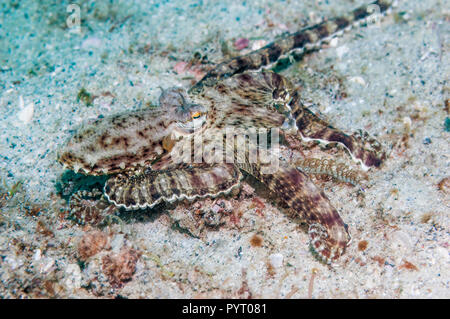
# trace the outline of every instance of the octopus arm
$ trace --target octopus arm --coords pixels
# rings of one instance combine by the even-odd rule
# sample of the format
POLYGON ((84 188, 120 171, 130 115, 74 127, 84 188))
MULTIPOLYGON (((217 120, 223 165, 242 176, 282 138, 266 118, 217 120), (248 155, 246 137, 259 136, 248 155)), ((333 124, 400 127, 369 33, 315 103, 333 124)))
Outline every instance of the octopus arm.
POLYGON ((300 96, 296 91, 290 101, 291 113, 297 128, 299 137, 303 140, 308 141, 316 141, 323 144, 333 143, 342 145, 349 153, 354 161, 360 163, 365 170, 373 166, 378 168, 386 157, 386 155, 382 148, 381 144, 366 132, 359 130, 350 135, 330 125, 316 115, 302 104, 300 96))
POLYGON ((330 203, 326 195, 317 188, 307 175, 295 168, 281 162, 276 171, 260 165, 241 165, 241 168, 258 179, 264 184, 273 192, 277 194, 277 198, 285 205, 287 205, 294 213, 291 217, 303 219, 309 226, 309 235, 311 248, 323 262, 330 263, 340 257, 345 251, 350 239, 346 226, 336 210, 330 203))
POLYGON ((374 8, 377 8, 376 13, 383 15, 388 12, 391 6, 391 1, 385 0, 378 0, 369 4, 363 5, 355 9, 348 14, 344 16, 329 19, 315 25, 304 28, 296 32, 282 36, 260 49, 251 52, 245 55, 236 57, 219 64, 213 69, 208 72, 205 76, 190 89, 190 93, 197 94, 201 92, 204 88, 216 86, 219 81, 250 70, 258 70, 262 68, 269 68, 281 58, 285 57, 292 51, 302 54, 321 48, 323 43, 327 43, 336 37, 351 29, 354 25, 363 24, 369 20, 374 18, 374 8))
POLYGON ((107 199, 115 205, 130 210, 150 208, 163 201, 171 203, 177 201, 185 199, 192 200, 199 198, 214 197, 231 192, 235 188, 239 187, 242 176, 238 168, 231 164, 199 164, 195 166, 187 165, 181 165, 177 168, 157 171, 150 170, 138 175, 127 175, 127 173, 119 174, 107 181, 104 188, 104 193, 107 199))

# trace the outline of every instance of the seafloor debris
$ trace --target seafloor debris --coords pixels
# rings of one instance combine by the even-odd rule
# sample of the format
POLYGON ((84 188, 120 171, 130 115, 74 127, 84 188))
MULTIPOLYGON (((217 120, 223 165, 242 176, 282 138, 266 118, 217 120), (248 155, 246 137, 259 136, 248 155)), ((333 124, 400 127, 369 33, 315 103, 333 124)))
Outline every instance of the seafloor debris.
POLYGON ((80 241, 78 245, 78 255, 82 260, 86 260, 91 257, 95 255, 105 248, 108 244, 108 235, 103 232, 96 230, 89 232, 84 234, 80 241))
POLYGON ((444 193, 446 194, 450 194, 450 177, 444 177, 437 185, 438 189, 444 193))
POLYGON ((200 238, 205 234, 203 234, 206 229, 216 229, 220 226, 226 223, 226 217, 229 217, 233 211, 232 205, 227 201, 223 199, 216 200, 206 199, 207 200, 197 201, 187 208, 177 207, 170 215, 175 227, 184 231, 193 237, 200 238))
POLYGON ((311 299, 313 294, 314 286, 314 280, 318 274, 319 272, 320 271, 316 268, 313 268, 311 271, 311 275, 308 287, 308 298, 311 299))
POLYGON ((201 66, 197 64, 193 64, 190 62, 181 61, 177 62, 173 68, 173 69, 177 74, 182 75, 186 75, 192 77, 197 81, 201 80, 205 75, 206 74, 201 66))
POLYGON ((82 102, 87 106, 92 106, 93 102, 93 101, 95 97, 84 88, 81 88, 77 95, 77 102, 82 102))
POLYGON ((271 265, 275 268, 279 268, 283 265, 283 261, 284 257, 283 255, 279 253, 274 253, 276 254, 271 254, 269 257, 269 261, 271 265))
POLYGON ((250 242, 252 247, 262 247, 264 241, 262 236, 257 234, 255 234, 251 237, 250 242))
POLYGON ((234 42, 234 46, 236 50, 242 50, 248 47, 249 45, 249 40, 246 38, 239 38, 234 42))
POLYGON ((358 245, 358 250, 360 251, 364 251, 366 250, 368 246, 368 242, 365 240, 363 240, 359 242, 358 245))
POLYGON ((141 253, 131 248, 127 247, 122 247, 121 251, 117 254, 110 253, 102 258, 102 267, 103 273, 107 276, 109 281, 112 286, 116 287, 120 287, 126 282, 132 279, 132 277, 136 270, 136 263, 140 257, 141 253))
POLYGON ((404 269, 417 271, 418 270, 417 266, 416 266, 410 262, 405 260, 404 260, 403 264, 398 267, 400 269, 404 269))

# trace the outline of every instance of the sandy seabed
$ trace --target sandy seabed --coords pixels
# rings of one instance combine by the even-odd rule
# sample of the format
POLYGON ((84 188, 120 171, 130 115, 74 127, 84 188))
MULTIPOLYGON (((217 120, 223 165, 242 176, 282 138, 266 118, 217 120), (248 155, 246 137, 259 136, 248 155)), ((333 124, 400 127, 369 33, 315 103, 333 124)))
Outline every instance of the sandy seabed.
POLYGON ((56 161, 57 150, 82 122, 120 111, 137 109, 157 104, 160 88, 175 86, 189 87, 210 66, 238 53, 234 45, 239 38, 249 39, 249 45, 241 53, 268 43, 284 32, 294 32, 302 26, 345 13, 365 2, 344 0, 334 1, 194 1, 79 1, 80 29, 65 22, 76 11, 68 10, 68 1, 3 1, 0 5, 0 178, 0 296, 6 298, 68 297, 73 298, 123 297, 134 298, 225 298, 449 298, 449 201, 450 187, 449 164, 449 56, 450 12, 444 1, 400 1, 392 14, 378 23, 352 30, 336 41, 280 72, 302 89, 304 99, 311 102, 311 108, 335 126, 350 132, 362 128, 377 137, 389 154, 382 167, 369 171, 370 181, 366 191, 344 183, 313 177, 349 226, 352 242, 345 255, 330 267, 319 263, 308 250, 308 237, 303 227, 282 214, 272 200, 246 184, 237 197, 159 208, 145 212, 122 213, 101 227, 80 225, 67 218, 69 206, 56 187, 65 169, 56 161), (222 204, 240 213, 231 222, 214 229, 203 228, 195 233, 182 216, 193 209, 213 209, 222 204), (185 67, 194 57, 196 65, 185 67), (197 57, 205 57, 201 65, 197 57))

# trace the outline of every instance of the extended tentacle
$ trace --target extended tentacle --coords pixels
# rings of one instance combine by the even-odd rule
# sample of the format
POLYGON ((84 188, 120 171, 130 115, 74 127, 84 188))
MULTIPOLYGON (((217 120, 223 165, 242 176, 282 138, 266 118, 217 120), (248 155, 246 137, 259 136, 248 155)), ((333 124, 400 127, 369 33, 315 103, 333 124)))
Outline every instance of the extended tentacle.
POLYGON ((340 144, 346 148, 354 160, 361 163, 365 170, 372 166, 379 167, 386 156, 380 143, 373 138, 366 132, 359 130, 353 134, 349 135, 338 129, 333 127, 323 120, 318 117, 302 104, 299 94, 296 91, 290 104, 292 111, 292 115, 295 121, 300 137, 305 141, 317 141, 324 144, 332 143, 336 143, 340 144))
POLYGON ((389 8, 391 4, 390 1, 380 0, 367 5, 364 5, 356 9, 346 16, 331 19, 310 27, 308 27, 287 36, 283 36, 273 42, 258 50, 253 51, 246 55, 233 58, 218 65, 210 71, 188 91, 195 95, 201 92, 204 87, 212 87, 220 80, 248 70, 256 70, 270 65, 275 62, 281 57, 293 50, 300 51, 301 53, 314 50, 320 47, 322 43, 330 41, 333 37, 338 36, 347 30, 351 29, 353 24, 363 23, 375 13, 384 14, 389 8))
POLYGON ((253 144, 247 138, 245 144, 234 141, 233 145, 226 146, 229 153, 233 147, 233 163, 243 171, 253 176, 267 186, 283 204, 289 207, 294 213, 291 217, 299 218, 305 221, 310 227, 309 233, 311 248, 323 262, 330 263, 336 260, 344 253, 350 238, 345 224, 336 210, 330 203, 325 194, 316 187, 306 174, 280 160, 275 150, 260 147, 261 140, 258 140, 258 144, 253 144))
POLYGON ((336 210, 330 203, 325 194, 317 188, 311 180, 304 173, 293 167, 280 163, 279 168, 273 173, 266 173, 260 165, 248 165, 237 164, 240 168, 252 175, 265 184, 272 192, 276 193, 278 198, 295 212, 294 217, 299 217, 306 221, 309 226, 309 233, 311 249, 315 252, 322 261, 329 263, 339 258, 345 251, 350 239, 346 226, 336 210))
POLYGON ((356 162, 361 162, 365 168, 372 166, 378 167, 386 157, 382 149, 381 144, 364 132, 360 130, 351 135, 333 127, 318 117, 303 105, 299 92, 295 89, 288 79, 273 72, 267 71, 265 72, 247 72, 221 81, 213 88, 206 88, 200 96, 203 100, 207 101, 209 110, 207 126, 221 129, 232 128, 263 128, 282 127, 287 134, 297 134, 305 141, 315 140, 325 144, 332 143, 338 143, 345 147, 356 162))
POLYGON ((322 175, 327 175, 332 177, 340 181, 346 182, 356 186, 358 185, 362 188, 362 181, 368 179, 367 175, 360 172, 351 168, 345 164, 329 159, 307 158, 303 158, 295 162, 296 167, 306 173, 322 175))
POLYGON ((173 202, 184 199, 192 200, 197 198, 214 197, 231 192, 234 188, 239 187, 242 176, 239 170, 233 164, 219 164, 215 165, 201 164, 193 167, 188 165, 178 165, 180 167, 168 170, 158 171, 148 170, 139 175, 122 173, 108 180, 104 188, 104 192, 107 199, 115 205, 130 210, 150 208, 163 201, 172 203, 173 202))

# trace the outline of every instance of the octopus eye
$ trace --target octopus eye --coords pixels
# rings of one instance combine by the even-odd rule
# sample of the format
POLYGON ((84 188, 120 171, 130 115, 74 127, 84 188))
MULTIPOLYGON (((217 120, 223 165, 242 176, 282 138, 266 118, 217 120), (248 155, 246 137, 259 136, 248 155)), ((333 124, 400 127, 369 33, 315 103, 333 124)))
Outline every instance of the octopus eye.
POLYGON ((202 114, 199 112, 195 112, 191 114, 192 119, 196 119, 200 118, 202 114))

